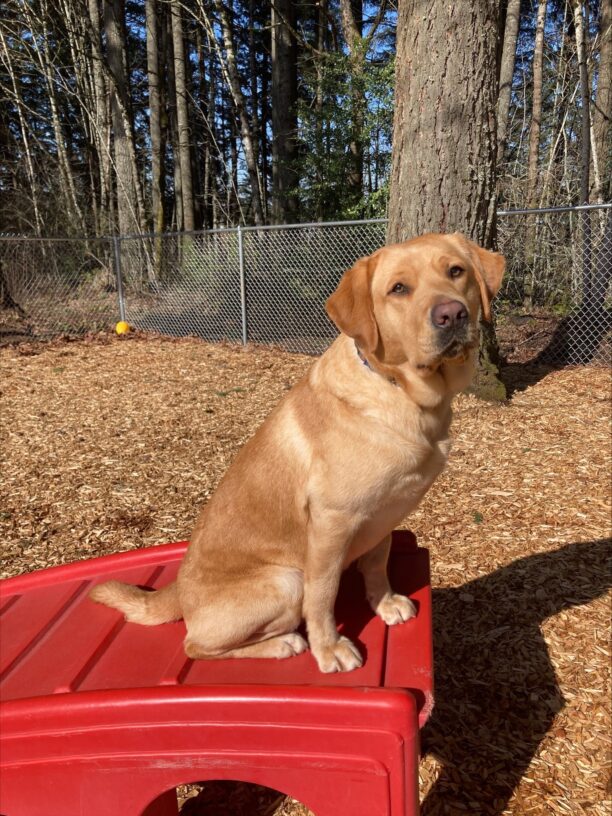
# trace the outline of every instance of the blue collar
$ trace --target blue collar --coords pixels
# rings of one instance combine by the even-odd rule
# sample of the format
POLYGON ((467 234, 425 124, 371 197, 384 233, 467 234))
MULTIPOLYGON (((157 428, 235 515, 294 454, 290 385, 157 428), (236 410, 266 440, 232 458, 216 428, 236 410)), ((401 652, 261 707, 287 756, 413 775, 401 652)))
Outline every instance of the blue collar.
POLYGON ((397 381, 393 378, 388 378, 378 372, 373 368, 365 357, 360 349, 355 342, 355 347, 357 354, 363 365, 375 374, 379 376, 384 377, 390 383, 395 386, 397 386, 397 381))

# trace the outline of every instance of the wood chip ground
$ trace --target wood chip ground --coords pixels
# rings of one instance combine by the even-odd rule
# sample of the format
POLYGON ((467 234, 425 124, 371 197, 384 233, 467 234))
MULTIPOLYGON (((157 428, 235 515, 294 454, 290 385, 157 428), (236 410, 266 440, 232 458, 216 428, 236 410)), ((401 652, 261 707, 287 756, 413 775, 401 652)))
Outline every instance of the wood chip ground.
MULTIPOLYGON (((515 392, 508 405, 490 405, 464 394, 457 399, 453 452, 447 469, 408 523, 432 555, 435 618, 436 710, 423 736, 424 757, 420 769, 424 815, 455 814, 533 816, 610 816, 610 614, 611 442, 609 370, 595 367, 555 371, 515 392)), ((101 336, 82 341, 18 346, 0 349, 2 575, 7 576, 60 563, 189 537, 193 522, 235 454, 275 404, 312 363, 312 359, 268 349, 205 344, 199 340, 101 336)), ((186 815, 307 816, 307 809, 278 794, 248 786, 216 783, 181 792, 186 815)))

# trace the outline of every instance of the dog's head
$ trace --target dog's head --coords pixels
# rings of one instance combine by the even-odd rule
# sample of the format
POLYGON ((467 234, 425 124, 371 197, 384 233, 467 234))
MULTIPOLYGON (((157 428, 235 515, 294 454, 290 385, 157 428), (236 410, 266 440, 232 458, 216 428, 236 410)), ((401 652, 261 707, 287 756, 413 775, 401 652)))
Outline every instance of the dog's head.
POLYGON ((500 287, 506 261, 501 255, 483 249, 456 232, 452 235, 430 234, 402 243, 382 248, 370 256, 359 260, 343 276, 336 290, 327 301, 327 313, 341 331, 354 339, 357 345, 364 353, 387 366, 408 364, 415 369, 434 371, 443 361, 461 359, 478 344, 478 320, 480 311, 485 319, 490 319, 490 303, 500 287))

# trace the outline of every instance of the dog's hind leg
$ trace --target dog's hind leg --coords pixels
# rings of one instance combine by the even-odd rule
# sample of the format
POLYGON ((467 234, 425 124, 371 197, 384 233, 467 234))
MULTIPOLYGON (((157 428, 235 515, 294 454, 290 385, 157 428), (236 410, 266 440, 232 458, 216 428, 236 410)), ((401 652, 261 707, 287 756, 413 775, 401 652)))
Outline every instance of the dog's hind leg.
POLYGON ((294 632, 301 620, 303 588, 303 576, 301 570, 279 567, 267 567, 252 576, 245 576, 239 585, 233 584, 230 591, 217 591, 207 602, 195 604, 190 610, 187 604, 184 615, 188 633, 184 642, 185 653, 192 659, 209 659, 229 657, 287 657, 305 650, 307 642, 294 632))
POLYGON ((201 657, 205 659, 224 658, 270 658, 281 659, 291 657, 299 654, 308 649, 307 641, 297 632, 291 632, 285 634, 271 637, 213 656, 209 654, 195 655, 189 655, 193 657, 201 657))

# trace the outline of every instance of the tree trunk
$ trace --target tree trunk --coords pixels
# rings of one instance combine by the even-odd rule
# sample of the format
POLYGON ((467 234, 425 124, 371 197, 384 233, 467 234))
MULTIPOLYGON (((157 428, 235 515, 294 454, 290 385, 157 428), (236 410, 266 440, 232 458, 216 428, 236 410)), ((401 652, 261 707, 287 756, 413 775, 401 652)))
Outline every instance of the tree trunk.
MULTIPOLYGON (((52 12, 62 14, 75 77, 75 94, 78 107, 77 115, 82 125, 82 136, 78 132, 78 128, 66 127, 66 118, 62 95, 59 95, 59 119, 65 141, 66 156, 73 180, 73 188, 78 209, 83 215, 83 227, 86 233, 90 232, 92 224, 96 235, 101 234, 101 224, 100 191, 98 187, 99 155, 95 124, 95 119, 97 106, 90 43, 90 22, 88 4, 82 0, 77 6, 68 0, 59 0, 53 7, 52 12), (83 206, 84 202, 78 182, 86 174, 91 199, 83 206), (80 152, 77 144, 82 137, 82 159, 76 167, 74 157, 80 152)), ((54 13, 50 15, 53 24, 54 13)))
MULTIPOLYGON (((540 136, 542 115, 543 48, 547 5, 547 0, 539 0, 535 34, 534 53, 532 64, 532 105, 528 152, 526 206, 531 209, 537 207, 538 192, 540 136)), ((525 240, 525 251, 524 303, 527 308, 531 307, 533 299, 534 288, 539 271, 539 260, 536 254, 537 231, 535 217, 530 217, 527 226, 525 240)))
MULTIPOLYGON (((389 214, 388 242, 397 242, 429 231, 450 232, 458 230, 485 248, 494 247, 496 238, 495 205, 495 167, 497 147, 496 111, 498 4, 492 0, 469 4, 444 4, 431 0, 406 0, 400 5, 398 21, 394 127, 389 214)), ((490 398, 504 399, 505 389, 499 378, 495 360, 496 346, 490 341, 482 344, 477 393, 490 398)))
POLYGON ((599 67, 596 96, 592 112, 595 153, 597 158, 601 183, 600 189, 594 191, 596 199, 603 202, 609 201, 612 197, 612 40, 612 0, 601 0, 599 27, 599 67))
POLYGON ((254 143, 257 145, 258 171, 261 180, 260 187, 263 219, 267 221, 267 212, 268 208, 266 184, 266 175, 264 171, 265 157, 265 147, 261 140, 265 133, 265 125, 260 119, 260 103, 259 80, 264 84, 263 69, 263 61, 266 57, 266 50, 262 49, 256 36, 258 32, 255 25, 257 8, 255 0, 248 0, 248 38, 249 60, 250 112, 250 129, 254 143), (262 65, 262 70, 260 73, 257 56, 261 51, 262 65))
MULTIPOLYGON (((574 0, 574 23, 580 78, 581 99, 580 176, 580 203, 588 203, 589 197, 590 153, 590 92, 586 48, 585 32, 588 28, 588 19, 586 27, 583 17, 583 5, 582 0, 574 0)), ((591 282, 591 217, 590 212, 584 211, 579 214, 582 234, 582 269, 583 291, 583 305, 588 308, 591 304, 593 294, 591 282)))
POLYGON ((95 141, 98 157, 100 193, 100 206, 101 216, 99 227, 101 235, 108 230, 113 221, 112 206, 111 158, 109 149, 110 123, 108 115, 108 94, 102 64, 100 11, 97 0, 88 0, 89 24, 92 55, 92 66, 95 100, 94 121, 95 141))
MULTIPOLYGON (((53 76, 54 68, 48 50, 50 41, 47 23, 49 19, 49 15, 46 2, 43 2, 41 7, 40 30, 42 35, 40 45, 37 37, 33 38, 34 48, 40 65, 41 73, 45 78, 58 161, 60 193, 64 201, 65 208, 71 216, 70 220, 76 220, 81 234, 86 235, 87 231, 81 209, 77 200, 76 191, 65 142, 55 90, 55 85, 53 76)), ((26 17, 32 30, 34 30, 33 19, 28 10, 29 6, 25 3, 26 17)))
POLYGON ((357 207, 363 196, 363 178, 364 156, 363 132, 365 113, 365 90, 364 86, 365 72, 366 45, 363 39, 363 12, 361 0, 340 0, 341 18, 344 38, 347 44, 349 54, 350 76, 350 139, 349 143, 350 159, 349 171, 347 176, 348 202, 351 207, 357 207))
POLYGON ((495 242, 496 70, 496 24, 497 4, 491 1, 465 5, 407 0, 400 7, 398 22, 394 130, 390 196, 388 241, 400 241, 429 231, 450 232, 458 230, 484 247, 491 247, 495 242))
POLYGON ((253 139, 250 126, 246 103, 242 91, 235 49, 229 16, 223 0, 214 0, 214 5, 220 19, 225 55, 225 60, 222 64, 240 125, 240 134, 249 176, 251 190, 253 217, 256 225, 262 225, 264 221, 262 201, 261 181, 258 167, 257 152, 257 146, 253 139))
MULTIPOLYGON (((315 107, 316 114, 315 139, 315 149, 317 157, 322 157, 324 153, 324 129, 323 108, 324 100, 323 77, 325 68, 324 63, 324 54, 326 50, 327 42, 328 13, 327 0, 320 0, 315 7, 315 20, 316 48, 317 52, 314 56, 314 60, 316 72, 316 84, 315 107)), ((323 172, 317 168, 317 183, 319 190, 316 196, 316 220, 323 221, 325 213, 325 203, 322 192, 324 188, 323 172)))
POLYGON ((209 86, 208 111, 208 145, 206 157, 206 182, 205 200, 206 208, 209 213, 209 224, 213 228, 218 227, 217 204, 218 189, 217 182, 217 167, 219 147, 218 145, 215 125, 216 119, 216 90, 217 86, 216 75, 215 55, 208 35, 209 55, 209 86))
POLYGON ((295 27, 294 0, 274 0, 272 7, 272 59, 271 68, 272 74, 271 97, 272 121, 272 223, 283 223, 294 222, 297 217, 298 201, 296 193, 297 177, 294 165, 296 158, 297 118, 297 44, 290 29, 295 27))
POLYGON ((153 230, 157 233, 164 233, 165 226, 164 203, 164 188, 165 170, 164 165, 165 147, 162 138, 160 83, 159 38, 157 20, 157 0, 146 0, 146 31, 147 53, 147 69, 149 98, 151 151, 151 193, 153 230))
POLYGON ((533 89, 532 110, 529 141, 527 177, 527 207, 535 207, 537 198, 538 164, 542 110, 543 49, 544 41, 544 33, 547 5, 547 0, 539 0, 535 37, 533 63, 533 89))
POLYGON ((132 132, 128 113, 130 102, 127 85, 125 43, 123 32, 123 0, 104 0, 104 17, 108 64, 113 81, 111 89, 111 111, 113 134, 113 143, 117 192, 117 206, 118 228, 120 234, 140 233, 142 229, 142 209, 132 132))
POLYGON ((42 222, 38 199, 38 192, 28 132, 25 108, 18 84, 18 79, 11 58, 11 53, 7 45, 2 28, 0 26, 0 40, 4 57, 3 61, 10 76, 11 88, 14 104, 17 109, 22 146, 30 188, 31 202, 34 214, 35 230, 39 237, 42 233, 42 222))
MULTIPOLYGON (((168 59, 168 102, 169 136, 172 148, 173 166, 173 182, 174 204, 172 219, 172 229, 179 231, 184 230, 182 183, 182 177, 180 165, 180 152, 177 117, 177 97, 175 83, 175 67, 173 58, 168 59)), ((168 31, 167 36, 171 37, 171 24, 169 18, 167 24, 168 31)))
POLYGON ((500 68, 498 104, 497 109, 497 162, 498 168, 502 163, 504 158, 506 145, 509 113, 515 62, 516 48, 520 17, 521 0, 508 0, 503 41, 503 47, 500 68))
POLYGON ((176 96, 176 103, 181 182, 182 208, 183 221, 182 228, 186 231, 192 231, 194 227, 194 212, 193 187, 191 165, 190 132, 188 114, 186 73, 181 6, 177 0, 172 0, 171 7, 171 19, 174 62, 174 73, 176 96))
POLYGON ((553 170, 560 154, 560 146, 564 134, 568 108, 562 104, 565 99, 568 71, 568 62, 565 58, 565 51, 568 39, 564 31, 557 55, 557 77, 555 85, 553 107, 550 117, 552 124, 552 131, 549 141, 548 157, 542 180, 538 202, 538 207, 543 208, 549 206, 549 195, 552 187, 553 175, 553 170), (552 135, 556 130, 556 135, 552 135))

